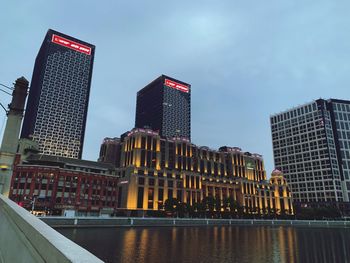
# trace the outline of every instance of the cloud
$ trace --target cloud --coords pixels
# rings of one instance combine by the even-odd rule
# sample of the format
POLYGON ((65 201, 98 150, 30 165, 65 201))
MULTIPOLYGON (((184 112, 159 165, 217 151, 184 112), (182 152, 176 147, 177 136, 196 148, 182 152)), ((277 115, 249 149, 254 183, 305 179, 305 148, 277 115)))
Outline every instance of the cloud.
MULTIPOLYGON (((96 45, 96 52, 84 152, 84 158, 96 160, 102 139, 106 136, 117 136, 133 127, 136 98, 136 92, 158 76, 163 73, 192 84, 192 138, 195 143, 216 147, 223 145, 239 146, 245 150, 264 154, 268 174, 273 168, 271 138, 269 124, 269 115, 320 97, 333 97, 349 99, 348 92, 350 61, 350 30, 349 1, 208 1, 154 1, 147 1, 90 1, 81 2, 69 1, 52 2, 40 1, 32 2, 12 1, 6 3, 0 22, 4 26, 0 28, 1 38, 2 62, 0 66, 0 83, 10 84, 22 74, 30 80, 36 54, 48 28, 53 28, 96 45)), ((7 103, 7 99, 1 96, 0 101, 7 103)), ((0 120, 5 116, 0 112, 0 120)))

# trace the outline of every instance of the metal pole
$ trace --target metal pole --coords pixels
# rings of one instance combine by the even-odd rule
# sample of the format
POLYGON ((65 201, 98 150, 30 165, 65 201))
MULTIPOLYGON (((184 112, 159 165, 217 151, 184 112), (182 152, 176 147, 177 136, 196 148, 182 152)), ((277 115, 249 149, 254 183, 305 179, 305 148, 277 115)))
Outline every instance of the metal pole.
POLYGON ((33 215, 33 213, 35 206, 36 197, 33 197, 32 204, 31 212, 33 215))

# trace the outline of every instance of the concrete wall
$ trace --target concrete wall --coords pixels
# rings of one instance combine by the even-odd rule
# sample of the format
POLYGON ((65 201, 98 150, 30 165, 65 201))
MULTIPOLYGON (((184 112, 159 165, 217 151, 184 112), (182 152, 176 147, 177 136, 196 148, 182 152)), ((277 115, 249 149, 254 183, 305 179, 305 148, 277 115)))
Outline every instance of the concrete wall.
POLYGON ((63 236, 24 209, 20 207, 15 203, 0 194, 0 263, 11 262, 27 262, 25 263, 37 262, 103 262, 87 251, 63 236))
POLYGON ((327 221, 305 220, 263 220, 241 219, 199 219, 177 218, 110 218, 88 217, 65 218, 63 217, 42 217, 41 219, 49 225, 53 227, 102 227, 129 226, 209 226, 232 225, 253 225, 276 226, 299 226, 322 227, 350 227, 350 221, 327 221))

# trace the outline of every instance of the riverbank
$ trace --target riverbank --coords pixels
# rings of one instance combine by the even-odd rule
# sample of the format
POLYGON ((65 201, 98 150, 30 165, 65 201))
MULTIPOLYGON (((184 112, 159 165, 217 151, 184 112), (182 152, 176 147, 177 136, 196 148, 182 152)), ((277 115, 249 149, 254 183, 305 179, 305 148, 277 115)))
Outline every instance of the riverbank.
POLYGON ((350 221, 337 221, 315 220, 276 220, 254 219, 210 219, 198 218, 194 219, 184 218, 129 218, 125 217, 115 218, 87 217, 77 217, 73 218, 61 217, 40 217, 41 220, 52 227, 68 227, 66 228, 75 227, 73 228, 82 227, 145 227, 156 226, 154 227, 163 226, 216 226, 239 225, 248 225, 271 226, 299 226, 322 227, 343 227, 350 228, 350 221))

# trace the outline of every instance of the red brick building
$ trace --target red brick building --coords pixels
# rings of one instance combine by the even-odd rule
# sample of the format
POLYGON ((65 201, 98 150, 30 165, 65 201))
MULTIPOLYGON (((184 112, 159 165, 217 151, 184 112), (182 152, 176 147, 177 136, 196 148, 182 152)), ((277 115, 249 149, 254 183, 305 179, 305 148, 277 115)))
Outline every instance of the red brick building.
POLYGON ((10 194, 10 198, 29 210, 34 210, 43 212, 47 214, 60 215, 66 210, 74 210, 83 215, 95 215, 100 213, 102 209, 108 210, 113 212, 117 205, 117 179, 114 166, 109 164, 83 160, 39 154, 33 154, 23 160, 19 154, 15 164, 11 185, 10 194))

